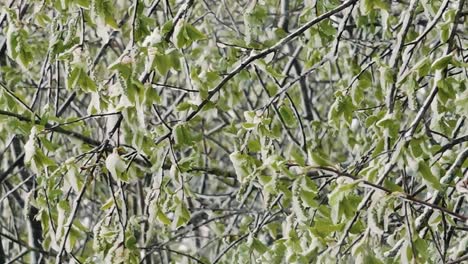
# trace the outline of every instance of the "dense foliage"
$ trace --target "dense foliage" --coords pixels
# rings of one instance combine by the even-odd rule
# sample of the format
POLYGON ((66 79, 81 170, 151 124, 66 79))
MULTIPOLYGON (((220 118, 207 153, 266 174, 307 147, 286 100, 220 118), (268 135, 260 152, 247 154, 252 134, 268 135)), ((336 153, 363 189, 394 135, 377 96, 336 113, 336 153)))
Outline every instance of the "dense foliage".
POLYGON ((0 263, 352 263, 458 263, 468 260, 468 94, 467 85, 468 31, 468 3, 464 0, 258 0, 246 1, 224 0, 0 0, 0 263))

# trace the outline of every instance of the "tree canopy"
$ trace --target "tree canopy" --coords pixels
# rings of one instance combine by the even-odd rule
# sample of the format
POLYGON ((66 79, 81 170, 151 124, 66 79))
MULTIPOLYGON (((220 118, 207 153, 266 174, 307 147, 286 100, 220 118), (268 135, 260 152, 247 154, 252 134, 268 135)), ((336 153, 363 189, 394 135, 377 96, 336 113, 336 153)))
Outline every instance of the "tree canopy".
POLYGON ((253 0, 249 1, 227 0, 1 0, 0 11, 0 263, 434 263, 460 263, 468 260, 468 92, 467 88, 468 64, 468 3, 464 0, 253 0))

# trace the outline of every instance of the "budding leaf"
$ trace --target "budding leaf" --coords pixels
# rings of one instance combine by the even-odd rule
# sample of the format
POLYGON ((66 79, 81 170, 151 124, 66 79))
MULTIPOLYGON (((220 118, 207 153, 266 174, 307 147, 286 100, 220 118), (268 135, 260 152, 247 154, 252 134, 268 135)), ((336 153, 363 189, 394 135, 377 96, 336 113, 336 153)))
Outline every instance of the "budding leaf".
POLYGON ((107 158, 105 163, 108 170, 111 174, 113 178, 117 180, 118 179, 126 181, 124 178, 122 174, 125 170, 126 169, 126 165, 124 161, 117 152, 117 148, 115 148, 112 154, 110 154, 107 158))

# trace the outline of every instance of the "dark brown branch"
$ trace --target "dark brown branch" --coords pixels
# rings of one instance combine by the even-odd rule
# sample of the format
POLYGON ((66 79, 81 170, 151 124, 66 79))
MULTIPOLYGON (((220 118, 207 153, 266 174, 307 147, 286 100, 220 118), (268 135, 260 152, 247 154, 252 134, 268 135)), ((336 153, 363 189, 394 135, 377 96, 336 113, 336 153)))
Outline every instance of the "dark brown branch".
MULTIPOLYGON (((54 125, 47 123, 46 125, 45 123, 45 128, 51 131, 70 136, 78 139, 82 141, 87 144, 94 146, 98 146, 102 143, 101 142, 85 136, 79 133, 74 131, 70 131, 62 128, 58 125, 54 125)), ((8 116, 17 118, 18 120, 26 122, 31 122, 30 118, 27 117, 19 114, 8 112, 9 111, 0 110, 0 115, 8 116)), ((34 124, 41 124, 41 122, 37 120, 35 120, 34 124)))
POLYGON ((468 135, 467 135, 460 137, 456 139, 455 139, 449 143, 446 143, 448 144, 442 146, 441 149, 440 149, 435 153, 436 155, 444 152, 450 149, 459 144, 461 144, 468 141, 468 135))

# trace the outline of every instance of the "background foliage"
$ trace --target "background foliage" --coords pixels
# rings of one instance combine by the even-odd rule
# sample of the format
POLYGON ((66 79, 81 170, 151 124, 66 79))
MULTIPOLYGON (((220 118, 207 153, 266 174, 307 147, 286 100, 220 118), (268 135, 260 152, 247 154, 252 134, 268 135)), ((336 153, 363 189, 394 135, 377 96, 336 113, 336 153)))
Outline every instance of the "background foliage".
POLYGON ((0 22, 0 263, 312 263, 354 262, 369 263, 458 263, 468 259, 468 162, 467 17, 468 7, 465 0, 346 0, 263 0, 245 1, 223 0, 77 0, 45 1, 2 0, 0 22))

